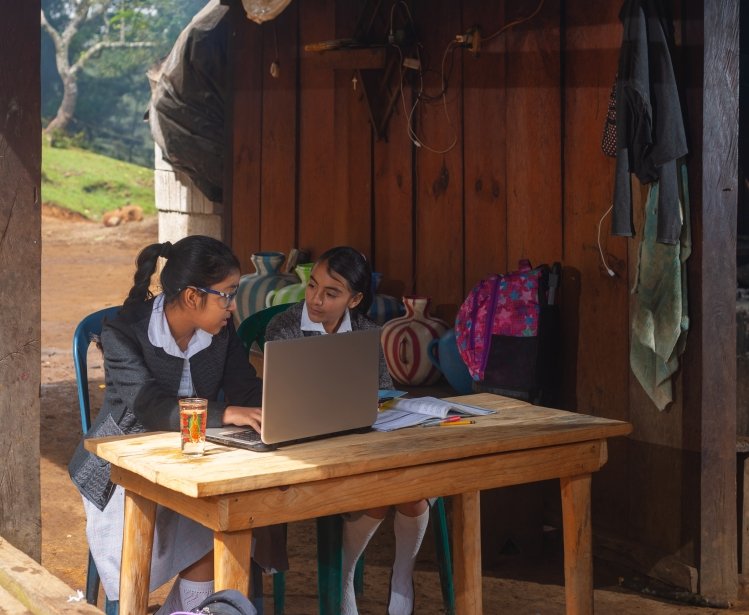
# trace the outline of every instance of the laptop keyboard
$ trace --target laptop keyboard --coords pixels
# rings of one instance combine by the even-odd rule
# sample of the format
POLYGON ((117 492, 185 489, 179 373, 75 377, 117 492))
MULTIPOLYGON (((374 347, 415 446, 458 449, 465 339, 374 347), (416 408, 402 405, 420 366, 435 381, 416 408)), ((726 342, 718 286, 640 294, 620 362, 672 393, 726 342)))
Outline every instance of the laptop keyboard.
POLYGON ((239 431, 231 433, 229 437, 233 438, 248 442, 260 442, 261 440, 259 433, 253 429, 246 429, 248 430, 239 431))

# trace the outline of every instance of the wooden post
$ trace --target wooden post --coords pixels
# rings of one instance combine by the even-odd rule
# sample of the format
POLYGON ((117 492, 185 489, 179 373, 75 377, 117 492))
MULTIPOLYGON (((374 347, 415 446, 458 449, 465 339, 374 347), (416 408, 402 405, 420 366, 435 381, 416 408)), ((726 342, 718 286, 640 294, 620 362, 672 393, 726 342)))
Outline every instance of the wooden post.
POLYGON ((40 166, 41 162, 40 89, 40 0, 21 2, 0 0, 0 32, 6 52, 0 55, 0 80, 4 91, 0 98, 0 288, 0 312, 2 316, 0 335, 0 447, 3 461, 0 471, 0 535, 37 561, 41 559, 41 525, 39 472, 41 303, 40 298, 41 228, 40 166))
POLYGON ((689 444, 700 451, 698 548, 699 593, 716 605, 726 605, 737 597, 736 446, 736 268, 737 158, 739 61, 739 0, 705 1, 697 4, 685 3, 683 48, 688 55, 685 74, 688 136, 690 141, 689 172, 694 250, 689 262, 690 330, 687 346, 693 368, 685 370, 686 388, 684 398, 692 422, 684 427, 695 437, 689 444))

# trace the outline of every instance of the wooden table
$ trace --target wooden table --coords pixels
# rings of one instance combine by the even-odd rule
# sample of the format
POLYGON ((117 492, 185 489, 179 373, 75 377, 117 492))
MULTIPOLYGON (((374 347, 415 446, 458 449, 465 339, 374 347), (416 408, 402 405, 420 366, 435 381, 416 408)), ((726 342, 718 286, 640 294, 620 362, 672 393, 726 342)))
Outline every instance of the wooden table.
POLYGON ((112 464, 112 480, 125 488, 125 523, 120 593, 120 615, 145 615, 148 602, 148 584, 156 504, 164 505, 214 530, 216 590, 230 588, 248 592, 252 528, 437 496, 452 496, 452 529, 457 613, 461 615, 482 613, 479 490, 559 478, 561 485, 567 614, 593 613, 593 593, 590 503, 591 475, 607 462, 607 438, 631 433, 629 423, 539 407, 487 393, 460 397, 464 402, 498 410, 496 414, 477 418, 474 425, 426 428, 417 427, 391 432, 347 435, 285 447, 271 453, 258 453, 208 444, 205 457, 189 460, 180 454, 178 433, 156 433, 86 440, 86 448, 112 464))

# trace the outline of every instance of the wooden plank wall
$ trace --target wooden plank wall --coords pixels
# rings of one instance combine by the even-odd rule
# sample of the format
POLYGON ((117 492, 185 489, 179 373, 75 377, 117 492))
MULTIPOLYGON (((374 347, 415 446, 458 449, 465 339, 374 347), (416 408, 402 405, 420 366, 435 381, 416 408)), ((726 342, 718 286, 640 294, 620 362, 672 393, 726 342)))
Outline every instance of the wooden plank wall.
MULTIPOLYGON (((610 216, 600 223, 612 200, 614 163, 601 153, 600 142, 621 41, 620 1, 546 0, 536 16, 488 41, 477 56, 451 44, 455 36, 478 24, 484 37, 538 9, 538 0, 412 1, 408 3, 422 47, 417 55, 422 63, 424 100, 413 109, 419 80, 407 73, 384 139, 373 134, 362 89, 354 86, 352 65, 336 70, 318 54, 303 51, 304 44, 352 35, 363 0, 306 0, 293 3, 276 22, 261 26, 237 22, 236 46, 249 56, 235 64, 236 96, 234 108, 261 115, 235 125, 233 162, 232 243, 247 269, 252 251, 306 247, 314 257, 334 244, 349 243, 366 253, 383 276, 381 291, 391 294, 419 293, 433 298, 433 312, 451 322, 466 292, 482 277, 514 268, 519 258, 562 263, 563 363, 563 406, 596 415, 634 422, 633 437, 610 443, 610 461, 594 479, 594 517, 597 527, 632 546, 629 563, 644 570, 662 560, 664 569, 679 569, 669 580, 695 591, 695 574, 700 565, 700 461, 700 432, 706 419, 700 403, 685 404, 684 380, 701 378, 701 354, 688 348, 685 367, 675 379, 676 402, 666 411, 658 413, 629 370, 629 291, 636 273, 637 240, 609 236, 610 216), (279 79, 269 77, 268 66, 276 54, 281 58, 279 79), (601 223, 600 247, 615 275, 609 277, 600 259, 597 235, 601 223), (447 89, 442 100, 443 62, 447 89), (407 133, 409 115, 414 139, 407 133)), ((682 77, 702 60, 700 43, 679 54, 682 77)), ((386 38, 392 3, 383 3, 377 26, 386 38)), ((725 563, 731 556, 722 543, 711 552, 725 563)), ((399 3, 394 11, 396 28, 408 18, 399 3)), ((701 175, 701 158, 690 160, 690 174, 701 175)), ((635 212, 642 208, 642 191, 635 183, 635 212)), ((676 13, 679 41, 687 19, 676 13)), ((701 82, 694 84, 693 98, 701 103, 701 82)), ((691 201, 698 208, 700 183, 691 201)), ((701 8, 690 23, 701 23, 701 8)), ((691 322, 698 328, 699 307, 691 322)))
MULTIPOLYGON (((563 112, 564 120, 563 158, 563 197, 564 269, 562 293, 565 327, 565 347, 577 350, 576 373, 564 375, 568 406, 610 418, 628 420, 628 276, 628 240, 608 235, 610 215, 601 226, 601 246, 608 264, 617 274, 612 278, 607 274, 599 256, 597 241, 599 221, 612 203, 614 160, 603 155, 600 146, 610 91, 616 71, 621 30, 618 19, 619 3, 589 3, 579 0, 567 3, 562 25, 564 32, 563 112)), ((628 494, 621 486, 628 483, 627 442, 611 441, 611 462, 594 478, 599 521, 613 532, 627 526, 628 494)))
POLYGON ((20 3, 9 0, 0 0, 0 11, 3 16, 0 28, 4 53, 0 53, 0 81, 3 85, 3 93, 0 97, 0 286, 0 311, 3 316, 0 334, 0 448, 3 452, 0 473, 0 536, 37 561, 41 559, 40 460, 39 426, 40 422, 41 338, 40 286, 41 274, 41 206, 40 185, 41 145, 39 68, 40 56, 39 0, 20 3))

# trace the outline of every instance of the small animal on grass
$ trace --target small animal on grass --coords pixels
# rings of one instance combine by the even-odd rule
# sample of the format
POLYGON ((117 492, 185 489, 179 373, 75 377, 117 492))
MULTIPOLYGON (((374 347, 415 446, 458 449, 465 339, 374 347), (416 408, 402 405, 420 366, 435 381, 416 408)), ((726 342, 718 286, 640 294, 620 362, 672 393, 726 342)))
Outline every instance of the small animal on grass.
POLYGON ((103 226, 114 227, 124 222, 143 221, 143 215, 142 208, 137 205, 126 205, 111 211, 105 212, 102 217, 103 226))

